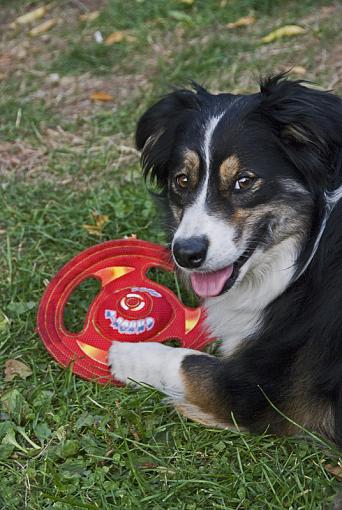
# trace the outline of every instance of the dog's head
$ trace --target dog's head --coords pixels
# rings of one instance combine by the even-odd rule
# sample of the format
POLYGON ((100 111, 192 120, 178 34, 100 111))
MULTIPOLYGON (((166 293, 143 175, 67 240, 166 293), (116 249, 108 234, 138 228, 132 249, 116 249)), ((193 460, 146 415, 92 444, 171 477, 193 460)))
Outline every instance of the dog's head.
POLYGON ((337 132, 337 117, 341 111, 341 101, 332 94, 308 88, 297 82, 278 76, 263 81, 260 93, 249 95, 217 94, 213 95, 196 85, 193 90, 177 90, 162 99, 148 110, 139 121, 136 136, 137 147, 142 151, 142 163, 145 175, 150 175, 165 192, 172 217, 172 251, 176 264, 190 276, 194 290, 201 296, 215 296, 225 292, 256 267, 268 251, 290 238, 297 250, 303 247, 315 222, 315 202, 323 203, 324 191, 337 185, 336 164, 337 146, 341 145, 341 132, 337 132))

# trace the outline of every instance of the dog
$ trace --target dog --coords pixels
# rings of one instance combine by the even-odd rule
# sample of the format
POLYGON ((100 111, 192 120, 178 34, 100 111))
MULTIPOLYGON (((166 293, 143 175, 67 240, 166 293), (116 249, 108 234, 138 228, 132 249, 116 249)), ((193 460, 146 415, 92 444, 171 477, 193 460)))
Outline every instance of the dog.
POLYGON ((179 411, 191 419, 212 427, 235 427, 255 433, 267 432, 278 435, 294 435, 303 428, 322 434, 342 447, 342 100, 332 93, 308 87, 307 82, 290 80, 285 73, 261 80, 260 91, 250 95, 212 94, 195 83, 191 89, 174 90, 148 109, 138 121, 135 144, 140 151, 144 176, 156 181, 167 209, 171 251, 178 271, 201 299, 206 310, 208 328, 215 337, 222 340, 220 358, 186 348, 175 348, 155 343, 114 343, 108 353, 112 376, 125 383, 131 380, 148 384, 164 393, 179 411))

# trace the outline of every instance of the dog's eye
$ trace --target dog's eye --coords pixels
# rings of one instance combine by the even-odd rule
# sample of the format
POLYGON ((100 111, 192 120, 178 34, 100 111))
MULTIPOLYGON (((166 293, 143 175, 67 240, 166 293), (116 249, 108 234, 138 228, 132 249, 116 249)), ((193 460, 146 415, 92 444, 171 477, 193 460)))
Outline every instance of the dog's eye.
POLYGON ((176 178, 176 182, 179 188, 184 189, 186 189, 188 186, 188 178, 186 174, 179 174, 176 178))
POLYGON ((243 191, 249 189, 253 184, 255 180, 255 176, 250 175, 246 174, 242 174, 244 175, 240 175, 238 179, 236 180, 234 188, 235 191, 243 191))

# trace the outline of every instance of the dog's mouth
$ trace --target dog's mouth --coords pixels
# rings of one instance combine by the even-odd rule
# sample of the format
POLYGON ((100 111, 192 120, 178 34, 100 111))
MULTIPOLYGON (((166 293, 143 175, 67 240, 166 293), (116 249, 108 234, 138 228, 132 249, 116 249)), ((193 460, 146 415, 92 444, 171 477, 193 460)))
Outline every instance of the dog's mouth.
POLYGON ((242 267, 252 255, 255 249, 256 248, 250 248, 245 251, 234 263, 219 270, 210 272, 192 272, 190 276, 193 289, 196 294, 200 297, 205 298, 218 296, 229 290, 235 283, 242 267))

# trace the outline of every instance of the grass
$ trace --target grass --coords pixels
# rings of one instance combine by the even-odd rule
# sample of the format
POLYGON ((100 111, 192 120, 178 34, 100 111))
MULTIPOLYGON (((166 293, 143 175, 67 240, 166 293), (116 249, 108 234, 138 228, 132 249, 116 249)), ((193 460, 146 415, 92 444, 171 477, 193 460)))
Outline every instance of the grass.
MULTIPOLYGON (((70 371, 61 369, 48 355, 35 331, 36 309, 45 286, 57 270, 75 254, 98 242, 135 233, 141 238, 164 243, 155 208, 139 174, 138 157, 131 143, 136 119, 153 99, 166 92, 171 83, 182 85, 192 78, 215 90, 255 91, 257 75, 275 72, 294 65, 306 67, 305 77, 327 88, 342 90, 338 63, 341 7, 324 1, 282 2, 242 0, 195 0, 191 6, 179 0, 72 2, 64 0, 53 3, 48 15, 61 20, 51 31, 36 39, 28 36, 29 27, 10 29, 7 23, 40 4, 31 0, 0 3, 1 34, 0 53, 8 59, 0 83, 0 269, 2 276, 0 283, 0 509, 142 509, 193 510, 201 508, 245 510, 316 509, 329 508, 340 484, 325 468, 326 463, 338 464, 341 454, 330 445, 322 446, 319 440, 274 438, 266 433, 259 437, 237 432, 212 430, 186 420, 162 402, 161 396, 147 387, 140 390, 99 386, 73 376, 70 371), (265 45, 259 39, 271 30, 288 23, 297 23, 307 28, 306 35, 265 45), (8 359, 22 360, 33 372, 28 378, 5 381, 3 377, 5 364, 8 359), (96 29, 106 36, 115 30, 126 30, 136 39, 107 47, 93 42, 96 29), (83 225, 94 223, 93 212, 110 217, 99 236, 90 235, 83 225), (257 23, 243 29, 228 31, 226 23, 253 13, 257 23), (97 89, 112 94, 113 100, 107 103, 93 103, 88 96, 97 89), (100 10, 97 20, 82 23, 78 15, 88 10, 100 10), (59 75, 53 84, 50 79, 52 73, 59 75)), ((89 282, 70 298, 65 320, 74 331, 80 328, 94 288, 89 282)), ((173 277, 157 274, 153 275, 177 290, 173 277)))

